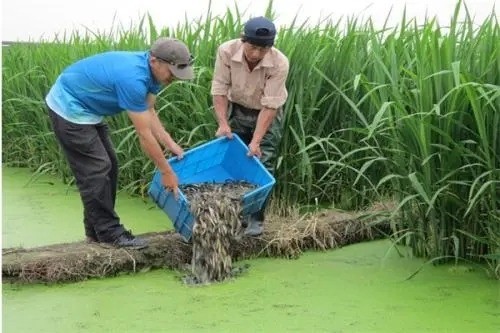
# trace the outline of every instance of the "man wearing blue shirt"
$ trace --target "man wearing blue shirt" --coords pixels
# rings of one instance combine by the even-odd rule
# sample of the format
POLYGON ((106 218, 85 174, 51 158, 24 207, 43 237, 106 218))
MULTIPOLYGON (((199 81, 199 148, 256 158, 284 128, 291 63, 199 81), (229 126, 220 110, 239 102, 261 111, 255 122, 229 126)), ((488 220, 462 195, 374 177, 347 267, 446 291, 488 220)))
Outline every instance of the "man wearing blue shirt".
POLYGON ((177 177, 163 154, 162 145, 180 158, 184 152, 164 128, 157 115, 154 108, 156 97, 162 86, 168 85, 175 79, 187 80, 193 78, 192 58, 186 45, 177 39, 162 37, 155 41, 150 50, 145 52, 133 52, 115 51, 98 54, 81 60, 67 67, 59 76, 46 97, 53 129, 74 174, 84 208, 84 224, 87 241, 106 243, 121 247, 145 248, 148 244, 143 240, 135 237, 125 229, 115 211, 118 170, 117 158, 108 133, 108 127, 103 121, 104 117, 126 112, 133 123, 143 151, 151 158, 162 175, 162 184, 177 195, 178 187, 177 177))

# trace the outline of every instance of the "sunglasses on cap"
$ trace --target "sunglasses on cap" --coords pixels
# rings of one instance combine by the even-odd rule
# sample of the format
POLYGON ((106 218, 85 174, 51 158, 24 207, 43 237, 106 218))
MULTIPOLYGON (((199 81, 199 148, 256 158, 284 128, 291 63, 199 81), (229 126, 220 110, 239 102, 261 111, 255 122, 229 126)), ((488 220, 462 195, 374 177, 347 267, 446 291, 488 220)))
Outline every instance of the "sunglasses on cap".
POLYGON ((182 70, 189 66, 192 66, 194 63, 194 59, 193 55, 190 55, 189 61, 188 63, 176 64, 175 62, 165 59, 161 57, 155 56, 158 59, 171 65, 176 67, 177 69, 182 70))

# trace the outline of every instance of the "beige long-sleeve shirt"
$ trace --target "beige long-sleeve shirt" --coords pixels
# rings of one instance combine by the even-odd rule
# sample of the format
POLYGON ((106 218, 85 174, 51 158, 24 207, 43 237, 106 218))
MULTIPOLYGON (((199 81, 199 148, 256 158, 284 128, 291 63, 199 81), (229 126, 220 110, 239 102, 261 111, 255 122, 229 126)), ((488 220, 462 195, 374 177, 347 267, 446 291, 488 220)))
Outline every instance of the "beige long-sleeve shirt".
POLYGON ((261 110, 264 107, 276 109, 282 106, 286 101, 288 94, 285 85, 289 69, 289 63, 287 57, 277 49, 273 47, 264 57, 254 69, 250 71, 244 57, 243 44, 240 39, 235 39, 224 43, 218 48, 211 90, 211 95, 220 95, 227 96, 231 102, 237 103, 249 108, 261 110))

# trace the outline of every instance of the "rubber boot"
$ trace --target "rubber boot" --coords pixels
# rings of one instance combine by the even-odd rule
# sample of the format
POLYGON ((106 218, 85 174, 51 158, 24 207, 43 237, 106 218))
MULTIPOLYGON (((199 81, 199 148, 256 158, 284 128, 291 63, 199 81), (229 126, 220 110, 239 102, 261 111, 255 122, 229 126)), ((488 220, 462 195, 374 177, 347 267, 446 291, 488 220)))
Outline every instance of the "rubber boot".
POLYGON ((251 237, 260 236, 263 232, 263 221, 258 220, 253 217, 253 216, 248 219, 248 225, 244 231, 244 235, 247 236, 251 237))

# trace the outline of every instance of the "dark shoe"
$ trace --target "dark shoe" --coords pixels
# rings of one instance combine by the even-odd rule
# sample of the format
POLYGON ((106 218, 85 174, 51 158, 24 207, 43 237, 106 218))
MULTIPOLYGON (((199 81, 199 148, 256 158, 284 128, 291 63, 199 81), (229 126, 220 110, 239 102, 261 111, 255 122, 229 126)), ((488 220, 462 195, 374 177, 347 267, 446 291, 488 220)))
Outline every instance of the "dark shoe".
POLYGON ((248 225, 245 230, 244 233, 245 236, 258 236, 262 234, 263 232, 263 222, 251 217, 251 218, 248 219, 248 225))
POLYGON ((129 231, 125 231, 112 242, 112 245, 116 247, 130 248, 135 249, 142 249, 148 247, 148 243, 144 240, 136 237, 132 235, 133 234, 129 231))
POLYGON ((86 243, 90 244, 94 243, 98 243, 100 241, 96 240, 98 239, 90 236, 86 236, 86 243))

